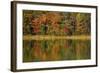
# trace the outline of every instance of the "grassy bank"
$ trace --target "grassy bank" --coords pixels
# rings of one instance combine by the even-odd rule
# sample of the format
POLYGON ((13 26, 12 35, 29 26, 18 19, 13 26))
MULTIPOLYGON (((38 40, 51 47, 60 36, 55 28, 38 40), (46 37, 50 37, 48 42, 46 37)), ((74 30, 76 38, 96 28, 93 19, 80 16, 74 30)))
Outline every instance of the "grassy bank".
POLYGON ((53 36, 47 35, 33 35, 35 36, 29 35, 24 35, 23 38, 23 40, 55 40, 64 39, 68 40, 66 39, 70 40, 68 39, 77 40, 90 40, 91 38, 91 36, 85 35, 72 36, 55 36, 51 35, 53 36))

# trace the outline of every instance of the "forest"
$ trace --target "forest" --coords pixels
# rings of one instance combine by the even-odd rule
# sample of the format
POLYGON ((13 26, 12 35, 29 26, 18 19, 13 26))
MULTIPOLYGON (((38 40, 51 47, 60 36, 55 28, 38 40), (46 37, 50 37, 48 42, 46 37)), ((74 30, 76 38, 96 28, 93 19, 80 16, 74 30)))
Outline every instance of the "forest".
POLYGON ((90 26, 91 22, 91 15, 90 13, 86 13, 70 12, 61 12, 45 11, 37 11, 27 10, 23 10, 23 34, 26 35, 55 35, 59 36, 74 35, 90 35, 91 33, 90 34, 91 30, 90 32, 91 28, 91 24, 90 26))

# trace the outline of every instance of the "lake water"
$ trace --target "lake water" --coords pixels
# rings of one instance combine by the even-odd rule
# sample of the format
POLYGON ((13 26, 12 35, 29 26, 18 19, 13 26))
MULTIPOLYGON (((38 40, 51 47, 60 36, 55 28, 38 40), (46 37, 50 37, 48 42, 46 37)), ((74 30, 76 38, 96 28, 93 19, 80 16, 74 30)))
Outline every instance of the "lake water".
POLYGON ((37 40, 23 40, 23 62, 33 62, 48 61, 54 61, 69 60, 80 60, 91 59, 91 41, 89 40, 39 40, 41 41, 37 40))

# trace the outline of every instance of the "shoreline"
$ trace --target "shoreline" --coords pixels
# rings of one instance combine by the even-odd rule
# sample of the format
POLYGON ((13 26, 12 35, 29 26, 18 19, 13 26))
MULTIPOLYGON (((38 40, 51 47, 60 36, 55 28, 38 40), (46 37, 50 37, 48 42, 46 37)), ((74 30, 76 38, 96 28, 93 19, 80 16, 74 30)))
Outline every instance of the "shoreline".
POLYGON ((91 36, 87 35, 81 35, 75 36, 77 35, 73 36, 61 36, 47 35, 33 35, 35 36, 31 35, 24 35, 23 38, 23 40, 90 40, 91 38, 91 36))

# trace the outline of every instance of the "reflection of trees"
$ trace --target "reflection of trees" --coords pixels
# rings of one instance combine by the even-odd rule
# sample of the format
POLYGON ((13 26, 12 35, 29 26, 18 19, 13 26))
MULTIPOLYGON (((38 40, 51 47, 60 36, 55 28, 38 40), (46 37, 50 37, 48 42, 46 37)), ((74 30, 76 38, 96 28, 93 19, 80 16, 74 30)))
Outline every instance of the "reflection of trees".
POLYGON ((32 41, 24 41, 23 44, 23 49, 24 47, 23 52, 23 62, 28 62, 26 61, 31 62, 32 60, 32 45, 35 43, 32 41))
POLYGON ((35 41, 24 41, 24 48, 23 52, 24 50, 23 57, 24 55, 23 59, 25 59, 22 61, 26 62, 39 61, 47 61, 62 60, 73 60, 86 59, 90 59, 90 46, 91 48, 90 43, 90 41, 73 40, 47 40, 37 41, 33 40, 35 41))
POLYGON ((75 44, 76 55, 76 59, 90 59, 91 54, 90 56, 91 52, 91 50, 90 47, 91 49, 91 45, 90 41, 85 42, 87 41, 79 41, 78 39, 77 44, 75 44))

